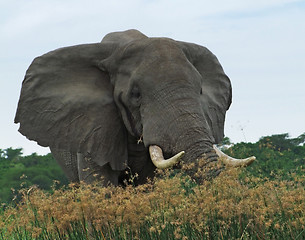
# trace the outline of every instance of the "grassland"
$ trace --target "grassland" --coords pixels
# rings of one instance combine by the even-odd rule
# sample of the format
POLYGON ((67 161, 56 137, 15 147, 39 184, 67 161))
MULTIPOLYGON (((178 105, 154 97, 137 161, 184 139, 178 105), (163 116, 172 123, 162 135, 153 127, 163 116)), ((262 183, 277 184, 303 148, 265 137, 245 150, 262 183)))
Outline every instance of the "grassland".
POLYGON ((246 169, 228 169, 215 179, 197 185, 184 171, 170 170, 158 173, 159 177, 144 185, 136 187, 131 184, 124 187, 112 187, 104 188, 94 185, 71 185, 64 187, 60 184, 49 184, 50 179, 63 179, 63 175, 51 155, 39 156, 35 154, 23 157, 20 149, 12 149, 0 150, 0 199, 3 203, 0 209, 0 240, 21 239, 130 239, 184 239, 298 239, 305 239, 305 133, 296 138, 289 138, 288 133, 263 137, 256 143, 239 143, 232 146, 229 142, 223 143, 231 146, 226 152, 234 157, 240 158, 255 155, 258 160, 246 169), (13 193, 8 192, 13 187, 13 193))
POLYGON ((115 187, 102 188, 97 186, 84 184, 79 186, 71 185, 67 188, 54 190, 52 194, 33 187, 21 190, 22 200, 15 206, 8 207, 0 214, 0 239, 184 239, 305 239, 305 233, 305 178, 299 175, 292 175, 291 180, 260 178, 244 173, 242 169, 229 169, 218 177, 199 185, 181 172, 166 171, 161 173, 162 177, 143 185, 136 187, 129 185, 125 187, 115 187))

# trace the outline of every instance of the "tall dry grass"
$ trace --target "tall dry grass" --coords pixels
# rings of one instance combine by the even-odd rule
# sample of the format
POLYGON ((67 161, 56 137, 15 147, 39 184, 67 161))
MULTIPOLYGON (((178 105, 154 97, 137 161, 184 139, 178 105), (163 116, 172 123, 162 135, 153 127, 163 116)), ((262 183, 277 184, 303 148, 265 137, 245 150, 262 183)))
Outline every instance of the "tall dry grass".
POLYGON ((92 237, 99 239, 239 239, 304 239, 305 211, 305 202, 304 177, 295 177, 294 181, 287 181, 262 179, 246 177, 240 178, 240 170, 229 169, 216 178, 198 185, 188 177, 180 173, 173 176, 173 171, 166 171, 162 173, 162 177, 140 186, 112 187, 103 188, 98 186, 81 184, 80 186, 70 185, 68 189, 59 189, 50 194, 33 187, 22 192, 23 198, 17 206, 6 209, 0 217, 1 235, 3 239, 29 239, 84 239, 92 237))

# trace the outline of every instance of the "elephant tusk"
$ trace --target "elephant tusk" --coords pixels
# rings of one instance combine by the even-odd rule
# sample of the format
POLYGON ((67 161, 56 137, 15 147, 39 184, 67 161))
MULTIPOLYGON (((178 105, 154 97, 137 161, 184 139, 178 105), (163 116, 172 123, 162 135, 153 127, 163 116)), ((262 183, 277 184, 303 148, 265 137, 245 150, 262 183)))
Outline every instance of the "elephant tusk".
POLYGON ((169 159, 164 159, 163 153, 161 148, 159 146, 155 145, 151 145, 150 147, 149 145, 149 151, 151 159, 153 163, 157 168, 162 169, 168 168, 171 167, 177 163, 185 153, 186 152, 182 151, 177 154, 169 159))
POLYGON ((213 147, 220 159, 225 165, 235 167, 242 167, 249 166, 256 158, 255 156, 251 156, 251 157, 243 159, 237 159, 229 156, 224 153, 214 145, 213 146, 213 147))

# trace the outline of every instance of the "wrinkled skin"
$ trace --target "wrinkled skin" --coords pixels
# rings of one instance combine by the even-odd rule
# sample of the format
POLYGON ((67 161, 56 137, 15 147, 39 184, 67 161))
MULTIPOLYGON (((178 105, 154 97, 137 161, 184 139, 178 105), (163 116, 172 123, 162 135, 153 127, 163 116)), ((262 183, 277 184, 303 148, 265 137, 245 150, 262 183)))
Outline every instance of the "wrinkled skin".
POLYGON ((218 158, 212 146, 222 140, 223 136, 225 114, 231 103, 231 85, 216 57, 207 48, 194 44, 181 42, 166 38, 149 38, 134 29, 123 32, 111 33, 105 36, 101 43, 82 45, 58 49, 35 59, 27 71, 22 87, 21 94, 14 123, 20 123, 20 132, 31 140, 35 140, 39 145, 50 147, 52 153, 71 181, 80 181, 91 182, 102 177, 105 185, 109 183, 118 184, 127 167, 133 174, 138 173, 137 183, 144 183, 146 178, 154 175, 155 168, 150 159, 147 148, 151 145, 157 145, 161 147, 166 158, 185 150, 184 162, 194 162, 203 155, 208 162, 216 162, 218 158))

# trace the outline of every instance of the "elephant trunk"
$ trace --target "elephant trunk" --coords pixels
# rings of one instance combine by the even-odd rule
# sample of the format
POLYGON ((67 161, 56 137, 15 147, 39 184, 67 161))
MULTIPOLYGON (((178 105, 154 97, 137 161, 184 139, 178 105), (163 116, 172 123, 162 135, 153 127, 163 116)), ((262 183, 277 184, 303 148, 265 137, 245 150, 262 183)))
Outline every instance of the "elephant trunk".
MULTIPOLYGON (((197 159, 206 158, 208 162, 214 162, 221 160, 225 165, 238 167, 239 166, 245 166, 251 164, 255 158, 243 159, 235 159, 228 156, 223 153, 218 149, 213 148, 213 145, 216 141, 206 115, 199 106, 202 105, 194 93, 193 95, 186 91, 187 87, 177 89, 174 93, 168 94, 165 87, 159 91, 151 93, 161 101, 155 101, 148 107, 143 109, 141 113, 143 124, 143 139, 145 146, 149 148, 151 159, 154 164, 157 168, 165 168, 170 167, 177 163, 182 156, 185 163, 192 163, 197 159), (162 151, 166 157, 175 156, 165 161, 162 151), (162 109, 166 109, 166 114, 159 114, 162 109)), ((220 135, 222 135, 220 130, 220 135)))

